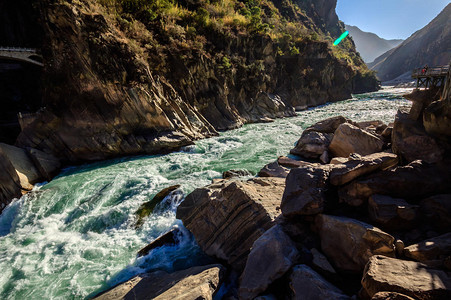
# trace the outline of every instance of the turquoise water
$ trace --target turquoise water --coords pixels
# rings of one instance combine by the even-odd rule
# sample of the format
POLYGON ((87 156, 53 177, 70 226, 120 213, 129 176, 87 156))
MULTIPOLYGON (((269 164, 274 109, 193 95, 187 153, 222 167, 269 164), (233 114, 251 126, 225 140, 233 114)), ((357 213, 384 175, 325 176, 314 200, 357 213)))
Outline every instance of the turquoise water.
POLYGON ((177 193, 166 199, 146 221, 140 230, 133 229, 136 219, 134 213, 141 204, 149 200, 162 189, 178 183, 185 194, 196 188, 210 183, 212 179, 221 177, 222 172, 229 169, 247 169, 255 174, 265 164, 274 160, 280 155, 286 155, 306 127, 316 122, 332 116, 342 115, 358 121, 379 119, 387 123, 393 122, 397 107, 410 104, 400 96, 411 90, 405 89, 386 89, 376 93, 358 95, 353 99, 326 105, 299 113, 297 117, 277 120, 266 124, 250 124, 238 129, 222 133, 217 137, 199 141, 179 152, 158 156, 145 156, 112 160, 65 169, 61 174, 49 183, 41 185, 25 196, 9 205, 0 216, 0 293, 0 299, 83 299, 142 272, 157 269, 174 270, 189 267, 205 259, 192 237, 175 217, 176 206, 183 200, 183 194, 177 193), (181 228, 180 245, 156 249, 145 257, 136 258, 137 251, 162 234, 175 227, 181 228))

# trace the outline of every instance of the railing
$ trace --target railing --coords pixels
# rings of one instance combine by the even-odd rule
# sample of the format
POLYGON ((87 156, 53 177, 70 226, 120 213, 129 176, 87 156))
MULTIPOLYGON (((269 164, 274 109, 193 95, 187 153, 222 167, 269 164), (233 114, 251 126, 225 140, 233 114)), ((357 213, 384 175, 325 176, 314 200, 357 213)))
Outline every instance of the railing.
POLYGON ((447 76, 449 70, 449 66, 437 66, 439 67, 425 68, 420 68, 413 70, 412 74, 412 78, 425 77, 432 77, 447 76))
POLYGON ((37 51, 37 49, 29 48, 11 47, 0 47, 0 51, 13 52, 27 52, 36 53, 37 51))

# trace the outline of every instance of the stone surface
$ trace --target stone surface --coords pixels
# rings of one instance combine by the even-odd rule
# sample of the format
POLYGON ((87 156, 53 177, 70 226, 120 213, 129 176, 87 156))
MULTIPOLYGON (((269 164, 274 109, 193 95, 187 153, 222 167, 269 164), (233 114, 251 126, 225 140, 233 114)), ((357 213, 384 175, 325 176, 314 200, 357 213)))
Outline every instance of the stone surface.
POLYGON ((237 177, 252 176, 253 174, 247 170, 230 170, 223 172, 222 177, 223 179, 227 179, 235 177, 237 177))
POLYGON ((221 265, 209 265, 205 266, 193 267, 189 269, 175 272, 169 274, 163 271, 157 271, 149 274, 139 275, 123 283, 118 285, 96 297, 93 299, 100 300, 113 300, 122 299, 126 300, 145 299, 153 299, 157 300, 174 299, 180 300, 191 299, 198 299, 213 300, 213 295, 218 289, 223 277, 224 269, 221 265))
POLYGON ((0 147, 0 213, 6 206, 6 205, 10 203, 13 198, 19 198, 21 195, 21 186, 19 178, 16 171, 14 167, 9 160, 7 156, 4 155, 2 150, 0 147))
POLYGON ((49 181, 58 174, 61 168, 61 163, 57 158, 50 154, 31 148, 26 148, 27 152, 29 157, 30 157, 39 173, 45 180, 49 181))
POLYGON ((378 292, 370 299, 373 300, 415 300, 414 298, 398 293, 394 292, 378 292))
POLYGON ((285 178, 287 177, 290 170, 287 168, 282 166, 276 161, 277 162, 273 162, 266 165, 259 171, 258 176, 263 177, 274 177, 285 178))
POLYGON ((420 202, 421 210, 426 219, 428 219, 438 230, 443 231, 451 231, 451 194, 443 194, 429 197, 425 199, 420 202))
POLYGON ((311 132, 330 133, 334 133, 339 126, 344 123, 353 123, 352 121, 342 116, 336 116, 318 122, 307 128, 304 132, 311 132))
POLYGON ((179 233, 179 229, 175 228, 164 234, 159 237, 138 251, 137 255, 138 257, 147 255, 153 249, 167 245, 175 245, 177 242, 177 236, 179 233))
POLYGON ((335 165, 332 169, 330 173, 330 182, 334 185, 342 185, 347 183, 360 176, 373 172, 377 170, 383 170, 394 166, 398 163, 398 159, 396 155, 389 153, 381 152, 359 157, 360 158, 355 159, 350 159, 342 164, 335 165))
POLYGON ((341 201, 353 206, 359 206, 366 202, 371 195, 376 194, 382 194, 404 199, 410 202, 410 200, 417 201, 436 194, 445 193, 451 193, 451 162, 443 162, 439 164, 428 164, 421 161, 415 161, 405 166, 399 166, 393 169, 378 172, 353 181, 347 185, 339 189, 339 197, 341 201))
POLYGON ((235 269, 240 270, 244 268, 252 244, 267 230, 275 224, 275 220, 280 214, 280 203, 285 185, 285 180, 281 178, 255 178, 245 182, 233 180, 211 185, 197 189, 187 196, 177 209, 177 218, 182 220, 185 227, 193 233, 198 244, 207 254, 226 261, 235 269))
POLYGON ((330 159, 329 153, 326 149, 326 151, 324 151, 322 155, 321 155, 319 159, 322 163, 327 164, 329 163, 330 159))
POLYGON ((278 157, 277 161, 279 165, 288 168, 296 168, 304 166, 308 166, 315 165, 315 164, 308 162, 300 160, 295 160, 285 156, 282 156, 278 157))
POLYGON ((298 265, 293 268, 293 272, 290 277, 290 287, 293 293, 291 299, 302 300, 340 300, 351 299, 350 297, 346 296, 343 292, 333 285, 327 281, 321 276, 309 267, 305 265, 298 265))
POLYGON ((291 170, 286 179, 286 186, 282 200, 281 207, 283 215, 288 217, 296 215, 312 215, 322 212, 324 208, 325 198, 325 193, 327 189, 326 181, 327 181, 329 172, 326 168, 310 166, 293 169, 291 170))
POLYGON ((420 262, 425 262, 433 260, 443 260, 447 257, 451 255, 451 232, 443 235, 433 238, 428 239, 419 243, 414 244, 404 248, 404 252, 405 256, 420 262))
POLYGON ((266 290, 269 285, 277 279, 283 276, 294 264, 299 254, 294 243, 284 231, 280 225, 275 225, 256 240, 253 245, 247 260, 245 268, 241 276, 239 291, 240 299, 253 299, 258 295, 266 290))
POLYGON ((330 164, 335 165, 339 164, 343 164, 349 161, 350 159, 351 158, 341 157, 335 157, 330 160, 330 164))
POLYGON ((377 223, 385 229, 394 229, 399 230, 411 228, 414 226, 419 216, 419 205, 411 205, 405 200, 377 194, 371 196, 368 201, 368 210, 370 219, 377 223))
POLYGON ((333 134, 329 133, 324 133, 313 131, 304 131, 301 136, 301 137, 297 142, 295 148, 291 149, 290 152, 292 154, 297 155, 308 158, 313 158, 318 159, 328 148, 332 139, 333 134))
POLYGON ((434 138, 427 134, 421 123, 410 119, 408 113, 399 109, 395 119, 392 135, 392 150, 407 162, 411 162, 420 159, 429 163, 435 163, 441 161, 443 158, 444 151, 437 143, 434 138))
POLYGON ((446 272, 429 268, 425 265, 417 262, 400 260, 379 255, 376 255, 371 257, 365 268, 364 274, 362 280, 362 286, 366 293, 371 297, 377 293, 382 291, 395 292, 401 293, 416 299, 450 299, 451 295, 451 278, 446 272))
POLYGON ((318 268, 325 272, 331 273, 335 274, 336 272, 327 259, 323 254, 316 249, 314 248, 313 248, 310 250, 313 256, 313 258, 312 263, 318 268))
POLYGON ((321 214, 316 217, 315 221, 315 225, 319 232, 321 240, 321 248, 323 252, 334 265, 335 267, 344 271, 357 272, 361 272, 372 255, 381 254, 388 256, 395 256, 394 238, 390 235, 371 225, 349 218, 325 215, 321 214))
POLYGON ((348 157, 352 153, 357 153, 361 155, 367 155, 378 152, 381 152, 384 145, 384 143, 379 137, 357 127, 351 124, 345 123, 339 126, 335 132, 333 138, 329 147, 329 151, 334 155, 332 156, 348 157))

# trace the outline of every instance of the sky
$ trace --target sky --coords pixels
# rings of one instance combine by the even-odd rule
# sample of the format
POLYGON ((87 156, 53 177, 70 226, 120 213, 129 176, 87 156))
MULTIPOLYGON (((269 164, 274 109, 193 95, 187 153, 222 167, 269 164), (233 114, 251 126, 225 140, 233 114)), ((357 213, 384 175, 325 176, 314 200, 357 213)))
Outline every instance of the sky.
POLYGON ((345 24, 357 26, 364 31, 375 33, 381 37, 387 39, 405 39, 418 30, 425 26, 442 11, 444 7, 451 2, 450 0, 338 0, 336 11, 339 17, 345 24))

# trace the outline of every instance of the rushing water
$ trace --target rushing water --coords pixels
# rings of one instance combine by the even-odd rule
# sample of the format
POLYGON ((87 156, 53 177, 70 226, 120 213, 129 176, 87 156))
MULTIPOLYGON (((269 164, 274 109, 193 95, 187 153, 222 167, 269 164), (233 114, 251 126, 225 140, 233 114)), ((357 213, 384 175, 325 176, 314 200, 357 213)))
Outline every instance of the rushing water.
POLYGON ((326 105, 299 113, 298 117, 283 119, 267 124, 251 124, 238 129, 222 133, 217 137, 198 141, 195 146, 186 147, 183 151, 161 156, 145 156, 112 160, 65 169, 60 175, 49 183, 37 187, 30 193, 9 205, 0 217, 0 299, 80 299, 85 298, 142 272, 157 269, 170 271, 189 267, 205 259, 192 237, 175 217, 175 210, 182 198, 180 194, 167 198, 146 221, 141 229, 135 230, 135 213, 141 204, 149 200, 161 189, 178 183, 185 194, 198 187, 209 184, 213 178, 219 178, 222 172, 229 169, 246 169, 255 173, 265 164, 276 159, 280 155, 286 155, 306 127, 316 122, 332 116, 342 115, 358 121, 379 119, 387 123, 393 122, 397 107, 410 104, 400 96, 409 90, 403 89, 386 89, 379 92, 359 95, 350 100, 326 105), (145 257, 136 258, 137 251, 148 243, 173 227, 181 227, 180 245, 158 248, 145 257))

